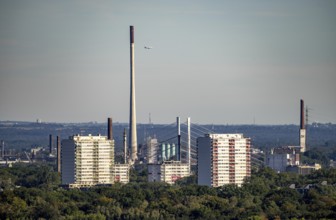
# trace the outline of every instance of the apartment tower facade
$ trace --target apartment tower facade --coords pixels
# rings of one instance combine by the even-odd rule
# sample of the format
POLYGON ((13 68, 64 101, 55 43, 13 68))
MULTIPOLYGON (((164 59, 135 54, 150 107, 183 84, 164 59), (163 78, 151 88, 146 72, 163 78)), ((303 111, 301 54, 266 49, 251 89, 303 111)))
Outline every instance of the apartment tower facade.
POLYGON ((62 165, 61 168, 62 184, 72 187, 87 187, 100 184, 113 184, 114 182, 113 170, 114 162, 114 141, 105 136, 81 136, 77 135, 75 136, 70 136, 69 139, 62 140, 61 149, 61 161, 62 165))
POLYGON ((198 185, 205 185, 214 187, 218 187, 227 184, 237 184, 239 187, 243 183, 245 178, 251 176, 251 167, 250 138, 244 138, 243 134, 206 134, 205 136, 197 139, 198 159, 198 185))

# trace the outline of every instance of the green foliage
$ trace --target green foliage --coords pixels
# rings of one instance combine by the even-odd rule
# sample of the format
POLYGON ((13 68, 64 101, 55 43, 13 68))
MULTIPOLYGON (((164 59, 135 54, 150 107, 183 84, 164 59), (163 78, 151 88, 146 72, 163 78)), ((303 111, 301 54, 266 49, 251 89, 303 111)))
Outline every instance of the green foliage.
POLYGON ((284 173, 278 174, 268 168, 262 168, 258 171, 254 171, 251 177, 247 179, 243 186, 230 185, 214 188, 194 184, 195 177, 181 179, 177 184, 172 186, 165 183, 148 183, 142 180, 146 174, 141 167, 137 171, 133 171, 134 181, 126 185, 116 184, 110 187, 96 187, 84 190, 74 189, 68 190, 59 187, 59 175, 47 166, 37 165, 18 165, 11 168, 0 168, 0 219, 252 219, 256 220, 271 219, 336 219, 336 169, 323 169, 306 176, 301 176, 290 173, 284 173), (294 183, 300 190, 287 187, 294 183), (313 184, 310 189, 302 189, 308 184, 313 184), (322 185, 321 181, 327 181, 327 185, 322 185))
POLYGON ((137 183, 143 182, 147 182, 148 177, 147 179, 148 173, 147 168, 145 164, 139 164, 138 166, 137 164, 135 168, 130 170, 130 182, 139 182, 137 183))
MULTIPOLYGON (((330 159, 333 158, 332 154, 334 153, 328 153, 324 152, 320 149, 313 149, 305 152, 302 157, 302 162, 305 164, 311 164, 318 163, 322 165, 324 167, 328 167, 330 159)), ((326 151, 328 150, 323 150, 326 151)))
POLYGON ((192 176, 185 177, 177 180, 175 183, 177 185, 183 186, 193 184, 197 184, 197 176, 195 175, 190 175, 192 176))

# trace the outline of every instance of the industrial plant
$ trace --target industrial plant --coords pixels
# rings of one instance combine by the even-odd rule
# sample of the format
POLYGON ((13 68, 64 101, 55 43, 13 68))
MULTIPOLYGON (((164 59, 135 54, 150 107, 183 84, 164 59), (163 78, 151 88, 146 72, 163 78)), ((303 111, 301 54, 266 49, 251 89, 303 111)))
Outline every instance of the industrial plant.
POLYGON ((165 135, 143 134, 143 144, 138 144, 136 109, 135 74, 134 52, 135 48, 134 26, 130 26, 130 86, 129 123, 123 129, 122 135, 113 136, 112 125, 112 118, 107 119, 107 135, 73 134, 69 137, 61 141, 60 135, 56 135, 56 145, 55 142, 55 135, 49 134, 49 142, 47 151, 41 147, 33 148, 30 154, 25 152, 26 160, 16 160, 12 163, 10 158, 5 152, 5 142, 1 141, 1 164, 7 164, 18 162, 31 162, 39 160, 38 154, 48 152, 48 157, 41 157, 40 160, 55 160, 56 170, 61 176, 62 186, 73 188, 90 187, 100 185, 109 185, 117 183, 127 184, 130 180, 130 170, 139 165, 146 165, 148 182, 164 182, 172 185, 181 179, 193 175, 197 175, 198 184, 214 187, 218 187, 228 184, 242 185, 245 179, 251 176, 252 163, 258 162, 261 167, 265 165, 279 172, 293 172, 305 174, 322 167, 318 164, 312 165, 302 164, 301 155, 307 151, 307 137, 304 110, 304 101, 300 99, 300 115, 299 146, 288 146, 274 147, 264 155, 259 152, 259 158, 254 154, 251 138, 247 138, 241 133, 229 133, 215 132, 211 129, 206 129, 194 124, 192 129, 190 116, 184 124, 180 122, 179 116, 170 128, 174 133, 165 135), (115 160, 118 155, 123 160, 115 160))
POLYGON ((321 165, 319 164, 310 165, 302 163, 301 159, 301 155, 307 150, 306 141, 306 134, 305 117, 304 104, 304 100, 300 99, 300 119, 299 142, 299 146, 285 146, 273 148, 266 155, 265 161, 266 165, 271 168, 277 172, 293 172, 301 174, 308 174, 315 170, 321 169, 321 165))

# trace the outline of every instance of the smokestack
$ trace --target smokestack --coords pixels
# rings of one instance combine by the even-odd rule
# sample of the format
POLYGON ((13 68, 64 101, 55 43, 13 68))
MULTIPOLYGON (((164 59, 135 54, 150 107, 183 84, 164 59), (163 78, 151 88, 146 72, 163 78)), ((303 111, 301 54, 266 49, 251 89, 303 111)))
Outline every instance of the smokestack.
POLYGON ((137 137, 136 116, 136 112, 135 91, 135 84, 134 63, 134 27, 130 25, 130 115, 129 128, 130 126, 129 133, 129 146, 131 150, 131 158, 133 164, 137 159, 137 137))
POLYGON ((1 142, 1 148, 2 146, 1 151, 1 156, 4 160, 5 152, 5 143, 3 139, 1 142))
POLYGON ((108 118, 108 140, 112 140, 113 139, 112 126, 112 118, 108 118))
POLYGON ((124 128, 123 136, 123 140, 124 152, 124 162, 126 165, 127 161, 127 141, 126 132, 126 128, 124 128))
POLYGON ((51 133, 49 136, 49 153, 52 154, 53 146, 53 137, 51 133))
POLYGON ((177 134, 178 140, 176 152, 176 160, 179 161, 180 161, 180 153, 181 139, 180 124, 180 117, 177 117, 177 134))
POLYGON ((58 135, 56 139, 57 141, 57 172, 60 173, 61 173, 61 151, 60 138, 58 135))
POLYGON ((188 153, 187 158, 188 158, 189 174, 191 171, 191 136, 190 121, 190 117, 187 118, 188 135, 187 139, 188 145, 188 153))
POLYGON ((306 132, 304 118, 304 102, 301 98, 300 103, 300 152, 302 152, 302 153, 306 151, 306 132))
POLYGON ((300 103, 300 129, 305 129, 304 112, 304 102, 301 98, 300 103))

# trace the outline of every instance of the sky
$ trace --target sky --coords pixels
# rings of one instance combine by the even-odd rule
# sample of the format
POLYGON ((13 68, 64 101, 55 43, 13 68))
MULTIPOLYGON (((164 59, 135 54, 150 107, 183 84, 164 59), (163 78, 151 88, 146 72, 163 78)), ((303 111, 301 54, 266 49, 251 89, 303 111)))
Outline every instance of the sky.
POLYGON ((105 122, 107 117, 112 117, 114 122, 129 122, 129 97, 130 63, 129 26, 135 25, 135 43, 136 105, 138 123, 149 123, 149 114, 153 123, 173 123, 178 115, 183 120, 190 116, 193 123, 212 124, 299 124, 299 114, 300 98, 308 107, 309 122, 336 123, 336 1, 331 0, 237 1, 205 1, 172 0, 168 1, 60 0, 0 0, 0 120, 33 121, 40 119, 44 122, 105 122), (149 51, 144 46, 152 46, 149 51))

